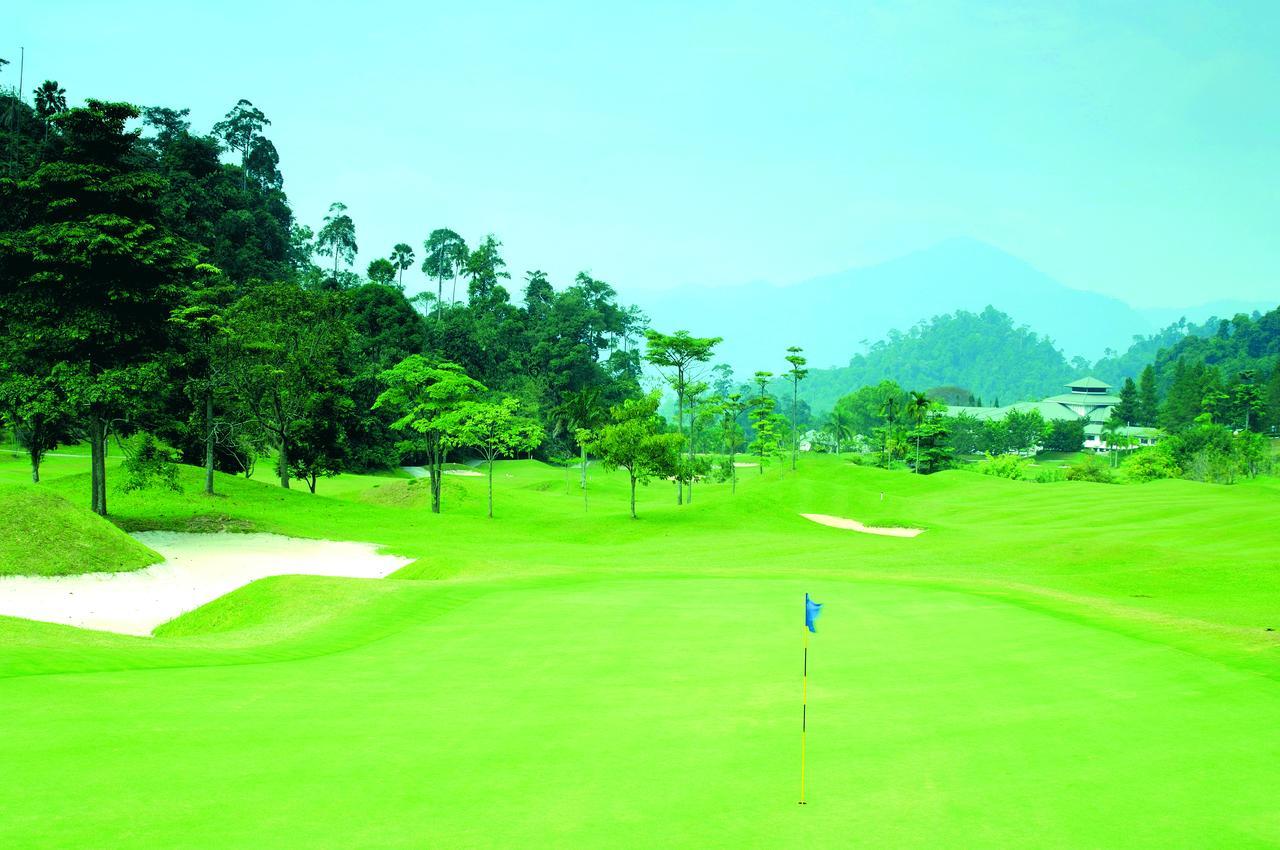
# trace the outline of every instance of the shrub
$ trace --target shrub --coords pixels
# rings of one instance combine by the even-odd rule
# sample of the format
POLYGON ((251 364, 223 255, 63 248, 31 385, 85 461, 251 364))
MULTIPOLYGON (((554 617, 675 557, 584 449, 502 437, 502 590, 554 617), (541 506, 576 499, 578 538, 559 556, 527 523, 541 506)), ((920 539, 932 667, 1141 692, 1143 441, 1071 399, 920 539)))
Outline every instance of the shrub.
POLYGON ((1143 482, 1161 479, 1176 478, 1182 476, 1182 471, 1165 448, 1161 447, 1142 450, 1126 461, 1123 469, 1132 481, 1143 482))
POLYGON ((1081 460, 1068 468, 1066 472, 1066 480, 1081 481, 1088 481, 1098 483, 1113 483, 1114 479, 1110 468, 1097 455, 1088 455, 1081 460))
POLYGON ((983 474, 1015 480, 1020 480, 1025 478, 1030 466, 1029 461, 1016 455, 1004 454, 994 456, 988 453, 983 461, 978 464, 977 470, 983 474))
POLYGON ((157 486, 178 492, 182 489, 178 481, 177 452, 161 443, 148 433, 139 433, 125 441, 123 445, 125 456, 122 466, 126 478, 120 488, 126 492, 157 486))

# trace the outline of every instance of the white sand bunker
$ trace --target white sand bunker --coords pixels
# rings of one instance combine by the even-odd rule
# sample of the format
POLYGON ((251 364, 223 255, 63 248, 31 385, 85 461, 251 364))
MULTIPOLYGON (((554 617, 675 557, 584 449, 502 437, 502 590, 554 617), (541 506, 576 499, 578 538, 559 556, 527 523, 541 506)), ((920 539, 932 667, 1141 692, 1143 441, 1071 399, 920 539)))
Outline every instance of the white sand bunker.
POLYGON ((369 578, 383 578, 412 560, 378 553, 375 544, 302 539, 270 534, 143 532, 131 536, 165 556, 165 562, 134 572, 42 577, 0 576, 0 614, 134 635, 148 635, 157 626, 251 582, 267 576, 297 574, 369 578))
POLYGON ((443 470, 443 474, 448 475, 471 477, 483 477, 484 473, 471 470, 464 470, 450 469, 448 470, 443 470))
POLYGON ((898 537, 914 537, 922 533, 923 529, 900 527, 875 527, 867 526, 855 520, 830 515, 802 513, 801 516, 814 522, 828 526, 870 534, 898 537))
POLYGON ((749 462, 734 462, 734 467, 739 468, 753 468, 758 467, 759 463, 749 462))

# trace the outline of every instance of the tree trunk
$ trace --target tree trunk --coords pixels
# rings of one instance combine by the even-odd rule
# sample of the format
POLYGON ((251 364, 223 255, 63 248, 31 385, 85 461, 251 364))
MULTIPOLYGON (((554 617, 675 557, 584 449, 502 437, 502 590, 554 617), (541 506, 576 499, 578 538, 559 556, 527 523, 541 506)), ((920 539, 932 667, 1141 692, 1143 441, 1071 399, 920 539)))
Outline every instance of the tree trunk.
POLYGON ((94 415, 90 419, 89 432, 91 451, 91 510, 102 517, 107 516, 105 469, 105 463, 107 424, 101 417, 94 415))
POLYGON ((636 479, 633 473, 630 479, 630 499, 631 519, 637 519, 636 508, 636 479))
POLYGON ((213 421, 213 399, 211 393, 206 395, 205 414, 206 418, 205 473, 205 493, 211 497, 214 493, 214 443, 215 435, 213 421))
POLYGON ((442 321, 443 315, 442 288, 443 278, 438 276, 437 281, 438 285, 437 294, 437 304, 436 308, 437 316, 437 327, 439 327, 442 321))
POLYGON ((793 377, 793 398, 792 421, 793 430, 792 461, 792 470, 795 471, 797 458, 798 444, 797 416, 798 408, 797 404, 798 384, 798 379, 793 377))
POLYGON ((278 473, 281 487, 285 489, 290 489, 290 478, 288 466, 288 459, 287 440, 282 437, 279 442, 278 473))
POLYGON ((437 514, 441 513, 441 482, 443 457, 438 445, 431 450, 429 457, 430 465, 431 507, 432 512, 437 514))
POLYGON ((585 446, 581 446, 581 488, 583 492, 584 502, 584 512, 588 511, 588 497, 586 471, 587 459, 585 446))
POLYGON ((493 519, 493 460, 491 456, 488 460, 488 517, 493 519))
MULTIPOLYGON (((683 400, 684 396, 683 389, 683 374, 678 374, 677 394, 678 406, 678 415, 677 420, 679 433, 683 439, 683 400)), ((679 476, 677 476, 677 505, 683 505, 683 483, 679 476)))
POLYGON ((39 469, 42 453, 33 440, 33 444, 29 451, 31 466, 32 483, 39 483, 39 469))

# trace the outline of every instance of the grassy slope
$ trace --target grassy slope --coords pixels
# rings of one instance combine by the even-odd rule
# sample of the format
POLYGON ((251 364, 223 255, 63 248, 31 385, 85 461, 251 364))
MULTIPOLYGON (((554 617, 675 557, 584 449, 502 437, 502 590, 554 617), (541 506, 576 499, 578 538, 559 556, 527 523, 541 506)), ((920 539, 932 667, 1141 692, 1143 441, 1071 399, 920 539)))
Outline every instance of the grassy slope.
MULTIPOLYGON (((721 485, 698 488, 693 505, 677 511, 670 484, 641 490, 641 521, 626 519, 625 482, 593 471, 592 510, 584 517, 573 474, 521 461, 498 465, 497 520, 484 519, 484 479, 447 480, 445 516, 427 513, 425 485, 379 477, 321 482, 319 498, 220 476, 221 497, 200 497, 193 470, 186 494, 111 494, 118 521, 127 527, 239 527, 374 542, 417 560, 393 582, 284 577, 259 582, 166 625, 152 641, 0 619, 1 714, 24 732, 0 741, 0 796, 24 802, 0 822, 0 844, 65 847, 110 834, 115 846, 737 846, 892 846, 1270 846, 1280 842, 1270 778, 1280 746, 1279 628, 1273 481, 1226 488, 1172 481, 1126 488, 1078 483, 1037 485, 954 472, 926 478, 851 467, 820 457, 796 475, 745 470, 736 499, 721 485), (811 647, 810 807, 794 806, 799 596, 807 590, 829 605, 811 647), (801 510, 929 529, 916 540, 879 538, 817 526, 796 516, 801 510), (74 816, 63 805, 73 774, 78 802, 74 816)), ((80 473, 41 484, 74 497, 88 488, 80 473)))
POLYGON ((69 575, 78 573, 135 570, 160 561, 160 555, 130 537, 108 522, 46 488, 0 484, 0 575, 69 575))

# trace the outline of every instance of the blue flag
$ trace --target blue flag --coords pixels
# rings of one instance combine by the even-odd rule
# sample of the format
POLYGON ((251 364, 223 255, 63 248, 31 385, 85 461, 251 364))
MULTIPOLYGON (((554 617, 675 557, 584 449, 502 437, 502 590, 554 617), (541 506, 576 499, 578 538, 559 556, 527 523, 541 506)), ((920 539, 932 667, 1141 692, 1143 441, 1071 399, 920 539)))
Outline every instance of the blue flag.
POLYGON ((807 592, 805 595, 805 625, 810 632, 816 633, 815 621, 821 613, 822 605, 811 600, 807 592))

